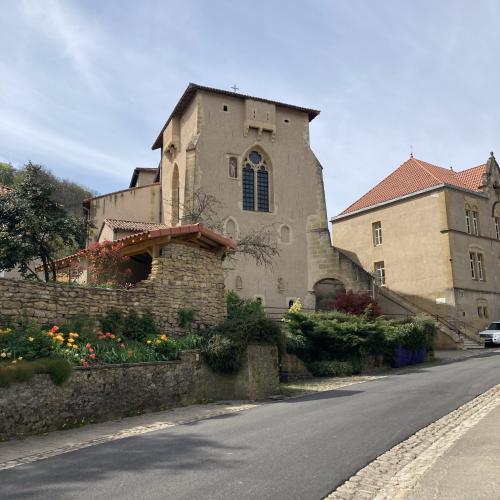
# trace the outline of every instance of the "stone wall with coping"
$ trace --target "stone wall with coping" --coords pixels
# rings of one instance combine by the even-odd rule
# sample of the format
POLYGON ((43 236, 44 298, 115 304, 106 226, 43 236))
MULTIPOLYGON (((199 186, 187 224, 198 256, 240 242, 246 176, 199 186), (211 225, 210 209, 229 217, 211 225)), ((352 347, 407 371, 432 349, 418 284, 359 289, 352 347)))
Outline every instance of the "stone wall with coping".
POLYGON ((23 317, 34 320, 40 324, 60 324, 69 318, 78 314, 85 314, 98 318, 112 308, 126 312, 134 310, 140 313, 151 311, 160 327, 168 332, 179 333, 178 314, 180 309, 193 309, 195 313, 194 326, 210 326, 224 320, 226 316, 224 278, 220 255, 213 252, 181 244, 172 243, 162 248, 161 256, 153 260, 151 273, 148 279, 139 283, 135 288, 128 290, 99 288, 15 280, 0 278, 0 316, 17 323, 23 317))
POLYGON ((180 361, 105 366, 86 368, 75 368, 69 379, 61 386, 54 385, 48 375, 36 375, 28 382, 14 383, 8 387, 0 389, 0 440, 25 435, 50 431, 77 424, 102 421, 148 411, 158 411, 173 407, 219 400, 246 399, 262 399, 279 392, 278 368, 278 354, 275 346, 250 345, 247 350, 240 371, 233 375, 224 375, 213 372, 202 362, 200 352, 195 350, 182 352, 180 361))

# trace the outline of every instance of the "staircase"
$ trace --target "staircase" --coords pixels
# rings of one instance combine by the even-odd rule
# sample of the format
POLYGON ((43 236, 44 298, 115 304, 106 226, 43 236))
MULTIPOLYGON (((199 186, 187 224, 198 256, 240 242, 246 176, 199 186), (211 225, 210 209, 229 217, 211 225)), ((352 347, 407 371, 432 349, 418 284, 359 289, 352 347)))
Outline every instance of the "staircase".
POLYGON ((485 346, 484 341, 471 339, 471 338, 463 336, 462 338, 463 344, 463 348, 466 350, 473 350, 484 349, 485 346))
POLYGON ((451 339, 458 346, 466 350, 475 350, 484 349, 485 345, 476 333, 465 331, 465 325, 460 326, 452 323, 445 318, 433 315, 419 306, 411 302, 385 287, 375 286, 377 294, 385 297, 409 312, 413 314, 424 313, 434 318, 438 330, 451 339))

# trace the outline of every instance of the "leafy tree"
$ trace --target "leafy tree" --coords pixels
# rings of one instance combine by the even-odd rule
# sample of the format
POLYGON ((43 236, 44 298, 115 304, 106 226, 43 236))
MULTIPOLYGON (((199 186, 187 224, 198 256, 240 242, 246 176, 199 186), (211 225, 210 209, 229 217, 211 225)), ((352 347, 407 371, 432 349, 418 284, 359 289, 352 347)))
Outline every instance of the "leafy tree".
POLYGON ((16 171, 14 167, 9 163, 0 162, 0 184, 6 186, 12 186, 14 183, 15 175, 16 171))
POLYGON ((19 270, 24 277, 39 278, 34 268, 34 263, 38 260, 41 264, 45 281, 56 280, 56 270, 54 261, 63 246, 83 246, 85 238, 85 222, 83 218, 68 214, 61 204, 55 201, 55 188, 41 167, 30 162, 24 167, 22 179, 15 183, 12 191, 0 197, 0 270, 9 270, 19 266, 19 270))

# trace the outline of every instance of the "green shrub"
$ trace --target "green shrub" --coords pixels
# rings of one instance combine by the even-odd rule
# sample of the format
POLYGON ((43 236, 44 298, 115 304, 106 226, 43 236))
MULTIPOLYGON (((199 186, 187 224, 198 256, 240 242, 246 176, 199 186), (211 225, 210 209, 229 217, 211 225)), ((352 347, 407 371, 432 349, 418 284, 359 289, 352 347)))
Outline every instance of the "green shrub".
POLYGON ((205 341, 205 337, 197 334, 191 333, 193 334, 188 335, 177 340, 177 345, 179 350, 201 349, 204 345, 205 341))
POLYGON ((335 312, 315 313, 289 312, 284 317, 286 347, 287 351, 295 354, 308 364, 311 364, 318 373, 329 368, 315 366, 316 362, 344 361, 353 363, 357 366, 361 366, 364 360, 371 356, 379 356, 383 355, 387 363, 391 363, 394 351, 398 345, 412 351, 417 351, 423 348, 432 349, 433 338, 435 331, 435 325, 431 318, 424 316, 416 316, 401 322, 388 321, 382 318, 371 318, 369 313, 359 316, 333 311, 335 312))
POLYGON ((227 319, 241 319, 261 317, 265 318, 265 312, 261 303, 253 299, 246 299, 240 298, 236 292, 232 291, 228 291, 226 294, 227 310, 227 319))
POLYGON ((320 377, 343 377, 352 375, 360 372, 360 367, 359 363, 348 361, 337 361, 334 360, 330 361, 317 361, 308 363, 307 366, 308 370, 315 376, 320 377))
POLYGON ((52 381, 55 385, 61 385, 68 379, 71 374, 72 370, 72 365, 68 361, 61 359, 41 359, 43 360, 38 360, 35 364, 36 373, 47 373, 50 377, 52 381))
POLYGON ((48 374, 55 385, 60 385, 68 379, 72 370, 71 364, 65 360, 59 359, 41 359, 36 361, 20 361, 5 363, 0 363, 0 387, 6 387, 15 382, 25 382, 30 380, 35 373, 40 374, 48 374))
POLYGON ((143 341, 151 336, 155 336, 159 334, 159 330, 151 313, 147 312, 141 315, 134 311, 132 311, 126 314, 119 310, 115 309, 110 309, 101 319, 102 328, 104 332, 110 332, 119 337, 134 340, 143 341))
POLYGON ((38 358, 47 357, 51 354, 53 344, 46 331, 32 321, 14 328, 4 328, 0 329, 0 359, 10 359, 12 360, 20 358, 26 360, 33 360, 38 358))
POLYGON ((79 334, 79 338, 80 342, 85 341, 91 341, 96 340, 97 336, 97 323, 95 319, 87 315, 83 314, 78 314, 69 319, 60 326, 60 330, 67 333, 72 332, 76 332, 79 334))
POLYGON ((178 316, 179 326, 184 329, 189 327, 193 321, 194 319, 194 310, 192 309, 180 309, 178 313, 178 316))
POLYGON ((243 343, 222 335, 220 334, 212 334, 209 338, 203 350, 204 359, 211 368, 215 371, 225 373, 233 373, 238 371, 241 365, 242 355, 246 347, 243 343))

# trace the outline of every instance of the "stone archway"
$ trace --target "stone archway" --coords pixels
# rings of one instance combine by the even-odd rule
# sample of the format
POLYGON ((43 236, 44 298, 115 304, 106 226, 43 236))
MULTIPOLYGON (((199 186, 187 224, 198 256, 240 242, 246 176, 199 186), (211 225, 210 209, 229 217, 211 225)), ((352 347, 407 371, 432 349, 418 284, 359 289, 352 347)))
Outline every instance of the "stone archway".
POLYGON ((347 292, 345 286, 340 280, 332 278, 327 278, 319 281, 314 285, 315 303, 315 310, 318 311, 332 310, 335 299, 339 294, 347 292))

